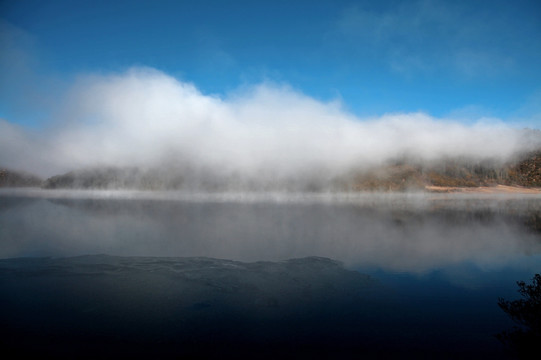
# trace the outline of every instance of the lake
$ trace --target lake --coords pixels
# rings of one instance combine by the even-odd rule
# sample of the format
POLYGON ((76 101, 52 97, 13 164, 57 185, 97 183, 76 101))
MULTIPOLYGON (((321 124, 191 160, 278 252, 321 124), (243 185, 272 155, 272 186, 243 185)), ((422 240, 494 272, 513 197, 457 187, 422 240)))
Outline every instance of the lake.
POLYGON ((272 193, 204 193, 17 189, 0 189, 0 272, 3 345, 24 352, 76 356, 84 349, 86 354, 110 354, 216 356, 226 354, 265 357, 293 354, 299 357, 348 358, 352 357, 467 358, 507 358, 511 355, 494 336, 515 325, 497 305, 498 298, 518 299, 516 280, 529 281, 541 268, 541 197, 537 195, 474 194, 272 193))

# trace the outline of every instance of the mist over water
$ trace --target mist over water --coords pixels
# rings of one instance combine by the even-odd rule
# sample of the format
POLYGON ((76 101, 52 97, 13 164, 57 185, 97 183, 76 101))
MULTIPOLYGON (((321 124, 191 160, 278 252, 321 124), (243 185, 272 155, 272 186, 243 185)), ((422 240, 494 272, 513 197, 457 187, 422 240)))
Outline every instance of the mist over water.
POLYGON ((522 128, 540 125, 539 58, 539 6, 531 1, 510 6, 468 5, 425 0, 411 2, 318 4, 309 8, 254 4, 176 4, 162 18, 164 3, 154 9, 141 2, 119 2, 105 6, 46 2, 20 6, 0 3, 0 268, 0 346, 5 353, 32 358, 247 358, 504 359, 512 357, 493 335, 517 325, 498 307, 499 299, 517 299, 516 281, 527 281, 541 270, 541 192, 541 153, 541 130, 522 128), (290 79, 299 89, 282 82, 262 81, 223 89, 241 79, 254 79, 263 74, 290 79), (492 189, 471 188, 459 194, 428 193, 457 187, 496 186, 492 189), (169 73, 148 67, 123 67, 143 61, 176 72, 169 73), (190 83, 178 75, 178 70, 202 83, 190 83), (205 88, 221 89, 219 94, 204 92, 205 88))
POLYGON ((493 335, 511 325, 495 304, 499 296, 514 295, 514 281, 530 277, 541 264, 541 209, 539 195, 503 195, 337 192, 345 189, 340 181, 361 171, 404 159, 419 164, 438 164, 450 159, 475 164, 503 165, 520 154, 540 148, 539 132, 515 129, 494 119, 479 119, 466 124, 421 113, 389 114, 363 120, 351 114, 338 102, 321 102, 287 87, 270 83, 247 87, 221 97, 201 93, 196 87, 152 69, 133 69, 125 73, 81 77, 55 111, 54 125, 32 132, 0 119, 0 166, 48 177, 74 170, 80 176, 60 178, 58 185, 82 185, 76 181, 105 182, 105 189, 125 183, 135 188, 182 189, 173 191, 0 189, 0 283, 5 291, 0 298, 2 346, 19 348, 33 338, 29 353, 68 351, 77 356, 82 346, 96 349, 97 355, 111 350, 132 354, 158 350, 167 355, 192 355, 202 348, 214 354, 231 353, 231 344, 251 358, 272 347, 277 354, 359 354, 420 357, 453 353, 458 358, 505 358, 493 335))
POLYGON ((497 297, 516 298, 515 281, 529 278, 539 269, 541 246, 541 208, 538 195, 387 193, 214 193, 76 190, 2 189, 0 193, 0 281, 3 290, 0 300, 2 318, 1 343, 8 349, 18 348, 30 338, 35 340, 23 350, 34 355, 41 352, 79 354, 81 347, 88 347, 95 356, 119 351, 125 354, 201 355, 234 354, 252 357, 259 353, 313 356, 321 353, 383 357, 455 356, 462 358, 507 358, 493 335, 513 325, 497 307, 497 297))
POLYGON ((208 194, 97 191, 63 192, 34 191, 34 196, 24 197, 24 191, 15 196, 3 196, 0 212, 3 242, 0 257, 41 256, 69 256, 100 253, 127 256, 203 256, 244 261, 279 260, 309 256, 328 257, 345 262, 349 267, 370 266, 392 271, 421 272, 468 262, 483 268, 494 268, 538 263, 541 244, 539 237, 541 207, 536 197, 477 196, 409 194, 208 194))

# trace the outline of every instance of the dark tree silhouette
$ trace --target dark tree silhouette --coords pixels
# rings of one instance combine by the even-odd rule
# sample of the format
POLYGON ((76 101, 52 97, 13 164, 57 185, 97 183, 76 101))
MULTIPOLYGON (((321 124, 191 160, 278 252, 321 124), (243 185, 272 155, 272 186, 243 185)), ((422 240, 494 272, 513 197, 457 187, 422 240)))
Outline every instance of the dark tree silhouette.
POLYGON ((505 331, 497 335, 498 339, 515 351, 519 358, 531 358, 533 353, 538 355, 539 344, 541 344, 541 274, 535 274, 531 284, 527 284, 523 281, 517 281, 519 288, 518 292, 522 295, 522 299, 510 301, 500 298, 498 302, 499 307, 510 316, 513 321, 517 324, 511 331, 505 331))

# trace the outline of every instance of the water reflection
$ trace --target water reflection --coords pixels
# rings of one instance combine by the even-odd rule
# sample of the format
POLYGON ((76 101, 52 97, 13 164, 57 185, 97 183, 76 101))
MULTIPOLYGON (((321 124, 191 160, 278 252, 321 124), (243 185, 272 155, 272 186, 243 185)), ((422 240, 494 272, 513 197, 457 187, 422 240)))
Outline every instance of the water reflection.
POLYGON ((62 197, 53 191, 53 197, 2 196, 0 216, 0 257, 39 256, 68 256, 97 253, 131 256, 204 256, 245 261, 278 260, 310 256, 330 257, 344 262, 349 266, 375 267, 395 271, 420 272, 470 262, 482 268, 501 267, 523 263, 538 264, 541 245, 539 226, 541 210, 540 201, 535 198, 436 196, 414 195, 347 197, 312 195, 261 197, 247 196, 234 198, 187 195, 167 200, 159 195, 154 198, 135 197, 120 193, 103 192, 84 197, 65 192, 62 197))
POLYGON ((0 260, 0 343, 4 348, 33 350, 74 357, 80 355, 80 349, 95 349, 97 356, 111 353, 155 356, 240 355, 276 358, 282 355, 383 358, 506 358, 494 334, 513 325, 494 301, 499 297, 510 298, 515 295, 514 280, 527 277, 539 269, 541 245, 539 227, 541 204, 539 197, 469 196, 405 194, 207 194, 64 191, 0 191, 0 258, 16 258, 0 260), (62 257, 98 253, 131 257, 122 258, 101 255, 66 258, 62 257), (47 260, 31 256, 54 256, 47 260), (343 261, 347 269, 330 258, 343 261))
POLYGON ((274 262, 246 263, 205 258, 121 257, 96 255, 70 258, 24 258, 0 260, 0 322, 0 345, 5 349, 34 356, 81 357, 81 352, 90 357, 132 356, 141 357, 213 357, 270 358, 294 356, 298 358, 485 358, 502 359, 498 341, 491 335, 506 325, 504 313, 494 313, 466 289, 446 286, 440 281, 411 282, 402 276, 400 283, 407 291, 388 287, 384 278, 380 280, 343 268, 337 261, 321 258, 308 258, 274 262))

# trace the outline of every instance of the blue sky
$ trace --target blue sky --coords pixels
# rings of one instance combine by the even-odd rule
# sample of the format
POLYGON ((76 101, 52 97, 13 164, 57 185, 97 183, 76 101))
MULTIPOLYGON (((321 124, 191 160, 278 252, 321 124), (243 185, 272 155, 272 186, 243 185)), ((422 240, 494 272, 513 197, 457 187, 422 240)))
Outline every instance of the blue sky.
POLYGON ((183 81, 192 83, 204 94, 223 96, 247 85, 269 82, 291 86, 295 90, 320 101, 340 100, 346 110, 362 118, 390 113, 424 112, 436 117, 453 117, 467 123, 486 116, 533 127, 540 127, 541 99, 541 4, 537 1, 376 1, 166 1, 4 1, 0 5, 1 32, 0 37, 0 117, 14 123, 32 127, 52 121, 53 108, 76 78, 83 74, 123 72, 133 66, 151 67, 183 81))

